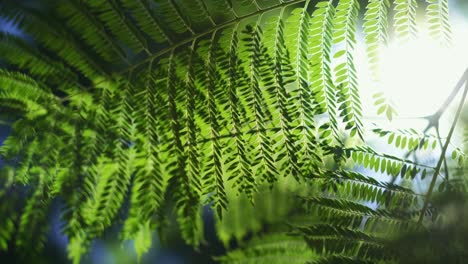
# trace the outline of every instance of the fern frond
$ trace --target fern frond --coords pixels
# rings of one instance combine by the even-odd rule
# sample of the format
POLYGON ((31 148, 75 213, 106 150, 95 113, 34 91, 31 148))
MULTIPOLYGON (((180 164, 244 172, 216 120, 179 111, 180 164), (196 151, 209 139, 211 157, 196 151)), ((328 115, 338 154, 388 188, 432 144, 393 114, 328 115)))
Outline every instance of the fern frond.
POLYGON ((243 134, 243 129, 241 121, 240 101, 241 93, 246 91, 248 88, 247 83, 240 75, 241 70, 240 65, 240 60, 238 56, 239 43, 238 36, 237 25, 236 25, 229 37, 229 50, 227 53, 225 62, 220 62, 220 67, 227 68, 227 89, 229 101, 229 110, 232 121, 232 129, 235 134, 235 142, 236 156, 231 160, 227 160, 228 170, 228 181, 235 179, 233 187, 244 193, 252 199, 255 188, 255 180, 252 173, 249 155, 247 151, 246 144, 243 134))
POLYGON ((171 30, 176 33, 181 34, 188 32, 192 34, 195 34, 194 30, 185 16, 181 11, 174 0, 164 0, 158 2, 159 6, 156 10, 158 17, 162 17, 164 22, 168 25, 171 30))
POLYGON ((388 35, 387 31, 388 25, 387 17, 390 4, 388 0, 370 0, 366 7, 366 12, 364 18, 364 24, 363 24, 365 36, 365 40, 367 47, 366 51, 371 71, 372 71, 374 78, 378 79, 379 73, 378 67, 379 63, 379 53, 382 46, 387 44, 388 35))
POLYGON ((322 1, 317 3, 316 8, 312 14, 310 25, 311 38, 308 54, 310 54, 311 70, 310 77, 314 100, 317 102, 317 114, 328 113, 333 125, 333 133, 336 138, 338 131, 336 117, 336 110, 335 95, 333 81, 331 74, 331 60, 334 25, 335 8, 332 1, 322 1))
MULTIPOLYGON (((134 0, 74 0, 66 2, 43 0, 40 5, 27 1, 3 0, 0 15, 16 22, 24 33, 14 37, 6 33, 0 36, 0 52, 6 52, 0 72, 0 106, 3 117, 13 122, 13 131, 0 149, 1 158, 16 169, 5 188, 0 176, 0 197, 13 190, 12 184, 23 183, 31 186, 34 199, 28 199, 18 230, 20 244, 33 241, 27 232, 40 233, 48 207, 54 197, 63 198, 65 205, 62 211, 63 231, 69 238, 68 255, 77 264, 94 239, 104 234, 127 209, 126 198, 129 193, 128 213, 121 235, 124 240, 134 240, 138 259, 151 248, 153 230, 162 236, 173 213, 184 242, 196 248, 203 242, 203 221, 201 211, 207 205, 214 209, 217 235, 227 248, 233 241, 240 248, 220 259, 225 262, 348 262, 385 260, 393 253, 381 251, 388 239, 413 226, 413 219, 423 197, 410 189, 352 171, 355 164, 379 173, 410 178, 423 177, 433 167, 411 160, 375 151, 367 145, 343 138, 357 135, 364 141, 361 107, 354 58, 360 0, 238 0, 134 0), (296 236, 287 235, 292 227, 296 236)), ((370 63, 377 66, 377 49, 387 41, 388 0, 364 0, 366 7, 364 30, 370 63)), ((381 129, 374 131, 394 147, 412 151, 428 148, 434 137, 403 131, 393 132, 381 129)), ((415 30, 416 0, 395 1, 395 26, 399 37, 415 30)), ((438 5, 437 31, 449 32, 446 0, 429 0, 428 15, 433 16, 438 5)), ((12 222, 17 215, 0 222, 0 249, 5 249, 12 237, 12 222)), ((393 113, 392 109, 379 94, 375 98, 380 112, 393 113)), ((463 161, 461 149, 455 148, 453 157, 463 161)), ((0 212, 12 210, 0 203, 0 212)))
POLYGON ((231 251, 226 255, 219 258, 221 263, 299 263, 303 263, 314 259, 318 256, 314 251, 310 249, 306 243, 302 238, 289 236, 282 234, 275 234, 273 235, 259 237, 245 245, 245 247, 240 250, 231 251))
POLYGON ((102 75, 107 77, 109 76, 108 72, 95 57, 90 51, 91 49, 83 44, 75 34, 58 21, 48 16, 32 7, 20 5, 16 2, 12 3, 17 10, 25 15, 20 18, 16 17, 13 13, 10 17, 15 21, 21 22, 24 26, 24 30, 33 34, 35 40, 52 53, 58 55, 63 61, 77 69, 87 77, 91 78, 102 75))
POLYGON ((52 79, 58 79, 54 76, 61 74, 60 83, 69 82, 75 82, 77 78, 76 74, 72 72, 72 70, 59 61, 52 58, 40 52, 39 50, 32 47, 22 39, 18 37, 0 33, 0 51, 2 54, 2 60, 5 60, 9 64, 14 65, 23 70, 27 70, 30 75, 39 78, 40 81, 49 81, 52 79))
POLYGON ((396 148, 405 149, 409 151, 413 151, 418 149, 423 150, 434 150, 437 146, 438 138, 434 136, 430 135, 426 135, 418 132, 413 129, 400 129, 396 131, 393 131, 377 128, 372 131, 377 134, 382 138, 387 138, 387 144, 395 146, 396 148))
POLYGON ((118 45, 111 35, 107 31, 105 25, 94 16, 86 5, 75 0, 62 2, 57 5, 57 12, 67 19, 67 25, 71 28, 80 33, 82 37, 96 52, 99 55, 106 61, 110 62, 114 61, 120 57, 120 59, 125 58, 126 56, 123 50, 118 45))
POLYGON ((203 177, 208 179, 206 190, 207 193, 211 193, 210 197, 210 201, 213 201, 213 207, 216 213, 217 217, 222 218, 223 211, 227 209, 227 197, 224 185, 224 172, 222 164, 224 160, 223 155, 222 144, 219 140, 220 134, 220 129, 219 122, 220 116, 218 112, 216 99, 218 98, 219 88, 216 83, 216 73, 218 65, 215 52, 218 47, 218 39, 217 32, 214 32, 210 41, 209 48, 205 63, 206 71, 206 77, 207 101, 210 129, 211 152, 208 157, 209 161, 206 165, 205 174, 207 174, 203 177))
POLYGON ((108 0, 96 2, 87 0, 87 4, 90 6, 91 10, 97 14, 101 21, 103 21, 106 25, 117 38, 124 43, 130 47, 135 53, 139 53, 141 51, 145 51, 149 54, 149 49, 148 44, 146 39, 141 32, 131 21, 126 14, 123 8, 114 0, 108 0))
POLYGON ((422 177, 423 179, 426 173, 425 171, 429 169, 433 170, 434 168, 426 165, 420 164, 416 162, 409 160, 386 154, 379 153, 375 152, 372 148, 368 147, 359 147, 355 148, 343 149, 346 154, 346 157, 351 158, 357 163, 376 172, 386 173, 389 175, 414 178, 418 173, 422 172, 422 177))
POLYGON ((0 70, 0 85, 2 88, 0 92, 0 99, 4 99, 15 100, 22 103, 26 107, 27 117, 31 119, 47 114, 48 111, 57 110, 60 108, 57 98, 52 94, 48 88, 29 77, 21 73, 4 71, 5 70, 0 70))
POLYGON ((48 225, 47 224, 47 220, 48 208, 50 208, 50 200, 47 193, 47 180, 43 170, 39 168, 34 168, 31 174, 37 177, 38 186, 32 195, 28 200, 19 220, 18 230, 16 236, 16 246, 25 249, 31 249, 39 251, 44 247, 48 225))
POLYGON ((417 0, 394 0, 394 26, 397 37, 402 41, 406 41, 416 36, 417 31, 416 22, 416 12, 418 5, 417 0))
POLYGON ((125 223, 122 235, 123 239, 135 239, 135 248, 139 258, 148 250, 151 245, 151 232, 153 228, 150 222, 152 218, 160 208, 164 198, 165 178, 163 174, 163 166, 160 154, 160 145, 158 131, 160 131, 160 126, 158 123, 161 117, 161 106, 157 104, 157 94, 161 92, 156 87, 153 63, 150 63, 144 78, 144 90, 138 95, 145 103, 140 118, 145 136, 143 140, 144 162, 136 171, 132 185, 130 207, 129 215, 125 223))
POLYGON ((385 206, 392 209, 395 206, 401 206, 402 201, 410 206, 416 204, 421 197, 413 192, 412 190, 390 183, 382 183, 372 178, 358 173, 341 170, 337 172, 325 171, 318 175, 313 175, 311 179, 317 182, 317 186, 321 191, 325 191, 338 197, 358 201, 374 202, 381 206, 385 206))
POLYGON ((96 183, 95 192, 89 201, 85 210, 84 216, 88 225, 94 225, 97 230, 102 230, 111 225, 112 220, 120 208, 127 191, 132 175, 135 170, 136 147, 133 145, 136 139, 136 126, 134 118, 133 103, 132 99, 134 94, 133 87, 128 83, 122 87, 125 89, 115 98, 122 100, 115 109, 117 116, 116 127, 119 137, 113 144, 115 161, 101 160, 101 169, 99 181, 96 183), (104 173, 103 169, 108 170, 104 173))
POLYGON ((122 1, 122 5, 128 9, 132 14, 141 30, 147 34, 155 41, 158 43, 162 43, 167 42, 171 45, 173 42, 173 36, 168 32, 167 28, 163 24, 160 18, 154 13, 153 8, 153 4, 151 1, 143 0, 132 1, 130 0, 125 0, 127 1, 122 1))
POLYGON ((442 45, 449 46, 451 43, 452 38, 451 35, 451 26, 449 20, 449 11, 448 0, 427 0, 428 4, 426 11, 427 22, 429 26, 429 30, 431 37, 432 37, 440 41, 442 45))
MULTIPOLYGON (((173 143, 169 153, 175 157, 175 161, 172 165, 172 176, 169 180, 169 188, 177 188, 174 193, 174 197, 178 214, 178 220, 182 233, 183 238, 191 245, 196 246, 200 243, 202 228, 199 218, 199 207, 198 209, 200 195, 199 191, 200 185, 187 176, 189 170, 197 168, 193 166, 197 164, 195 162, 199 158, 193 150, 197 148, 196 143, 196 133, 193 121, 186 120, 187 128, 191 138, 190 145, 192 149, 190 161, 193 167, 188 168, 187 162, 189 161, 182 140, 182 118, 177 103, 180 93, 177 92, 177 81, 175 59, 173 52, 168 59, 167 68, 166 85, 168 93, 168 97, 170 120, 172 135, 171 139, 173 143)), ((193 94, 194 84, 185 83, 186 89, 185 99, 187 103, 191 103, 194 98, 189 99, 190 89, 193 94)), ((194 105, 190 104, 186 110, 187 117, 193 118, 194 105)), ((191 73, 187 73, 187 78, 193 78, 193 68, 191 73)), ((193 52, 190 57, 193 59, 193 52)), ((196 176, 199 174, 191 174, 196 176)))
POLYGON ((387 254, 384 250, 384 241, 383 239, 366 233, 361 230, 325 224, 315 224, 317 225, 298 227, 293 227, 292 235, 302 235, 310 247, 326 254, 338 254, 351 257, 368 258, 385 259, 387 254))
POLYGON ((376 93, 372 96, 375 101, 374 100, 374 105, 379 108, 377 110, 377 115, 380 115, 385 114, 388 120, 392 121, 394 115, 397 115, 397 112, 394 107, 392 103, 387 100, 383 92, 378 92, 380 93, 376 93))
POLYGON ((355 26, 359 8, 359 2, 354 0, 344 0, 339 2, 336 11, 334 19, 335 30, 333 36, 333 43, 336 45, 342 45, 345 47, 338 50, 332 57, 339 60, 337 65, 334 69, 335 77, 335 84, 341 91, 341 97, 337 106, 341 116, 346 124, 345 128, 351 130, 350 136, 357 134, 363 140, 362 121, 361 122, 362 111, 361 104, 357 84, 358 86, 353 53, 356 43, 355 35, 356 31, 355 26))
POLYGON ((277 39, 276 43, 284 42, 282 59, 284 61, 281 67, 286 69, 284 75, 289 78, 295 77, 294 89, 289 85, 285 87, 283 94, 287 95, 288 102, 288 106, 285 112, 290 120, 286 123, 290 128, 295 127, 301 131, 298 135, 292 134, 287 136, 288 140, 294 142, 289 149, 294 149, 298 154, 288 156, 293 159, 299 159, 291 164, 298 164, 303 172, 308 173, 316 166, 315 161, 321 161, 317 151, 317 146, 315 136, 315 125, 314 115, 317 111, 318 106, 314 106, 314 98, 310 91, 310 80, 309 76, 310 68, 308 48, 310 25, 310 16, 307 10, 310 3, 306 1, 304 8, 298 8, 294 9, 286 20, 284 37, 281 35, 282 40, 277 39), (293 67, 291 74, 286 71, 293 67), (285 67, 285 63, 289 64, 290 66, 285 67), (291 61, 288 60, 291 56, 291 61))
POLYGON ((299 197, 306 204, 308 212, 313 215, 318 217, 321 221, 333 224, 356 228, 362 228, 365 232, 369 232, 377 235, 389 237, 397 235, 404 231, 413 230, 417 230, 417 223, 415 219, 411 220, 411 215, 407 216, 395 216, 395 214, 389 210, 381 209, 377 209, 375 210, 365 205, 355 202, 351 200, 320 197, 299 197))
MULTIPOLYGON (((286 43, 285 34, 285 26, 283 21, 285 16, 285 8, 281 9, 277 20, 272 20, 265 25, 264 42, 265 47, 270 47, 270 52, 264 55, 267 62, 271 67, 270 73, 268 79, 272 79, 272 82, 265 81, 265 90, 271 90, 272 96, 269 104, 274 105, 276 109, 271 112, 276 116, 278 116, 277 120, 273 119, 270 126, 279 127, 279 131, 272 135, 272 141, 275 145, 276 158, 275 158, 277 166, 285 177, 290 175, 299 181, 300 169, 300 165, 297 157, 296 138, 292 130, 293 124, 292 118, 296 112, 293 103, 289 103, 293 100, 292 93, 288 91, 288 86, 294 82, 293 78, 295 74, 291 65, 290 56, 286 43)), ((310 126, 308 131, 314 131, 314 127, 310 126)), ((308 137, 312 142, 308 144, 313 144, 313 138, 308 137)))
POLYGON ((249 25, 248 25, 243 33, 247 36, 245 38, 249 59, 248 65, 250 73, 249 79, 250 85, 251 107, 253 112, 257 139, 253 148, 255 148, 255 155, 253 159, 257 165, 255 172, 256 178, 263 181, 267 181, 272 185, 276 180, 277 170, 274 161, 273 154, 270 143, 271 139, 266 132, 267 109, 265 109, 265 100, 261 85, 262 85, 262 73, 268 66, 263 58, 261 40, 262 31, 258 25, 255 28, 249 25))

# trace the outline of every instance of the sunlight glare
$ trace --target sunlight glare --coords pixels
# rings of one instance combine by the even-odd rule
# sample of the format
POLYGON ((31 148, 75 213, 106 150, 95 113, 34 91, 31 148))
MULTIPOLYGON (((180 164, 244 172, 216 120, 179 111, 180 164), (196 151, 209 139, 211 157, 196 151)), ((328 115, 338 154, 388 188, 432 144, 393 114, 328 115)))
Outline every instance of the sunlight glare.
MULTIPOLYGON (((385 93, 387 99, 391 100, 396 107, 400 117, 419 117, 431 115, 436 111, 448 96, 468 65, 468 24, 464 20, 458 21, 453 20, 453 45, 450 47, 443 47, 430 37, 426 31, 420 31, 418 37, 403 44, 395 40, 391 42, 381 53, 380 68, 381 72, 380 81, 376 86, 385 93)), ((370 86, 370 80, 362 80, 370 86)), ((365 79, 370 77, 363 76, 365 79)), ((372 90, 366 91, 372 93, 372 90)))

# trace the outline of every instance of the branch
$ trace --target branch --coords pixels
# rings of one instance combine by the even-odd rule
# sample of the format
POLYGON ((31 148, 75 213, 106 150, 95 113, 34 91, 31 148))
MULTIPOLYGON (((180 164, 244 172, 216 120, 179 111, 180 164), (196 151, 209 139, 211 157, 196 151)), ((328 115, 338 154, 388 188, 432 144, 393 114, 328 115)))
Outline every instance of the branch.
MULTIPOLYGON (((436 182, 437 176, 439 175, 443 162, 445 159, 445 155, 448 148, 449 144, 462 110, 466 97, 468 90, 468 82, 466 82, 465 87, 462 98, 458 107, 455 117, 444 145, 439 159, 427 193, 421 213, 417 224, 421 224, 426 210, 427 210, 430 199, 436 182)), ((438 125, 438 121, 441 115, 446 109, 448 105, 452 102, 460 88, 465 81, 468 74, 468 69, 467 69, 450 96, 436 113, 433 117, 435 117, 437 122, 436 124, 438 125)))
POLYGON ((451 93, 444 103, 442 105, 433 115, 425 117, 425 118, 429 120, 429 123, 425 129, 423 133, 427 132, 430 128, 438 126, 440 118, 455 98, 458 93, 461 89, 466 80, 468 80, 468 68, 467 68, 464 73, 461 77, 451 93))

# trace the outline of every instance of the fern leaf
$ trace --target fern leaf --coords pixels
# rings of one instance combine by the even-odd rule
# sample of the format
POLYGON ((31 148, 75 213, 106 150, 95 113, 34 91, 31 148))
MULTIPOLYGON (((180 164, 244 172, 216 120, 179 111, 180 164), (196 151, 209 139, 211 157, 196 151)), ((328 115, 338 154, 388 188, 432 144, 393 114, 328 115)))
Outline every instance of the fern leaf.
POLYGON ((232 160, 227 160, 228 166, 228 181, 235 179, 233 187, 244 193, 251 199, 255 190, 255 180, 252 173, 250 161, 246 146, 246 142, 244 138, 241 120, 240 101, 240 92, 247 90, 247 84, 239 74, 241 72, 238 54, 238 26, 237 23, 229 37, 229 50, 226 55, 226 59, 224 62, 220 62, 220 67, 227 69, 227 90, 229 101, 229 110, 232 121, 232 129, 234 132, 235 149, 236 155, 232 160))
POLYGON ((439 40, 443 45, 447 46, 451 44, 451 26, 449 20, 449 11, 448 0, 427 0, 428 4, 426 11, 427 22, 429 26, 429 32, 432 37, 439 40))
MULTIPOLYGON (((178 215, 178 220, 182 233, 183 237, 190 245, 197 246, 201 240, 200 236, 202 227, 198 217, 199 193, 198 194, 199 186, 193 186, 192 179, 187 176, 189 169, 187 163, 188 159, 181 139, 181 119, 177 103, 177 91, 175 69, 175 60, 173 52, 168 59, 166 84, 168 92, 169 109, 171 122, 172 138, 173 142, 171 152, 176 158, 173 175, 169 181, 169 185, 177 187, 174 194, 178 215)), ((192 165, 192 172, 195 167, 193 161, 198 160, 198 156, 192 156, 197 153, 192 151, 192 155, 191 159, 192 165)), ((192 121, 187 121, 188 129, 193 131, 190 133, 196 133, 194 126, 190 126, 192 121)), ((195 98, 189 99, 189 91, 186 91, 185 100, 189 102, 195 98)), ((190 109, 186 109, 191 116, 190 111, 194 110, 193 104, 190 109)), ((187 73, 187 77, 193 78, 192 74, 187 73)), ((189 86, 194 84, 190 84, 186 87, 193 90, 193 86, 190 88, 189 86)), ((192 144, 194 139, 193 136, 197 134, 192 134, 192 144)), ((191 145, 191 148, 196 148, 196 145, 191 145)))
POLYGON ((398 38, 402 41, 406 41, 412 38, 416 35, 417 31, 416 26, 416 12, 418 5, 416 0, 394 0, 394 25, 396 34, 398 38))
POLYGON ((10 64, 18 67, 24 70, 28 70, 30 75, 39 78, 40 81, 49 81, 56 78, 52 77, 61 74, 60 83, 73 82, 77 81, 77 76, 68 68, 62 63, 47 56, 36 49, 28 45, 25 41, 18 37, 0 33, 0 51, 2 54, 2 58, 10 64))
POLYGON ((290 47, 292 60, 292 65, 295 69, 297 88, 290 92, 294 99, 298 101, 297 106, 294 103, 294 108, 290 110, 299 114, 289 116, 295 121, 290 124, 302 131, 298 136, 296 145, 300 151, 298 155, 300 164, 306 174, 310 172, 311 166, 315 160, 321 160, 315 153, 317 148, 315 137, 314 107, 312 102, 310 102, 313 98, 309 91, 310 82, 309 77, 310 66, 307 46, 309 37, 310 19, 307 9, 310 1, 306 1, 304 8, 300 8, 294 9, 286 22, 286 32, 287 38, 285 43, 286 47, 290 47))
POLYGON ((221 263, 299 263, 303 263, 317 258, 317 254, 307 246, 306 242, 301 238, 278 234, 274 234, 257 238, 255 240, 251 241, 240 250, 231 251, 227 255, 220 258, 219 259, 221 263))
POLYGON ((318 182, 317 187, 332 194, 337 195, 341 198, 345 198, 355 200, 374 202, 380 205, 384 205, 391 209, 396 205, 401 205, 402 200, 410 206, 413 206, 421 197, 409 189, 393 184, 380 182, 370 177, 358 173, 346 171, 330 172, 325 171, 318 175, 314 175, 312 179, 318 182))
POLYGON ((357 84, 358 86, 353 54, 356 42, 355 35, 355 25, 358 13, 359 5, 358 1, 352 0, 345 0, 339 2, 335 12, 334 23, 336 29, 333 36, 333 44, 338 45, 343 44, 345 46, 335 53, 333 57, 340 60, 334 69, 335 75, 335 84, 341 91, 342 96, 339 100, 342 102, 338 107, 341 116, 346 124, 346 129, 351 129, 351 136, 357 135, 362 139, 363 137, 361 115, 362 117, 362 110, 357 84))
POLYGON ((153 11, 152 3, 146 0, 128 1, 122 1, 123 6, 130 10, 138 25, 141 30, 147 34, 155 41, 159 43, 167 42, 171 45, 173 43, 172 36, 156 15, 153 11))
POLYGON ((246 35, 247 49, 249 53, 250 83, 252 108, 254 115, 255 128, 257 137, 255 155, 254 160, 258 165, 255 173, 259 179, 268 181, 271 185, 276 180, 277 170, 275 166, 270 143, 270 139, 266 132, 266 127, 265 122, 267 118, 265 108, 264 95, 261 88, 262 68, 267 67, 264 60, 262 60, 261 31, 258 25, 254 28, 248 25, 244 33, 246 35))
POLYGON ((180 9, 185 11, 188 20, 190 20, 190 24, 192 28, 202 29, 206 27, 213 27, 217 25, 207 7, 205 0, 193 0, 195 1, 183 2, 180 3, 180 9))
POLYGON ((123 92, 117 97, 124 99, 117 107, 116 111, 118 116, 116 126, 118 134, 122 139, 117 139, 114 144, 115 150, 115 163, 102 160, 101 177, 97 183, 95 193, 92 198, 88 203, 85 214, 88 225, 96 225, 98 230, 103 230, 110 225, 120 207, 127 192, 128 185, 130 184, 131 177, 135 169, 136 147, 131 142, 135 142, 136 132, 136 125, 134 121, 134 115, 132 107, 133 103, 131 99, 134 93, 131 84, 126 84, 123 92), (102 171, 104 168, 108 170, 104 175, 102 171))
MULTIPOLYGON (((335 8, 332 1, 322 1, 317 3, 316 8, 312 15, 310 22, 310 43, 308 51, 310 55, 311 67, 310 79, 312 90, 312 94, 313 98, 316 103, 316 114, 328 113, 331 123, 331 134, 336 140, 338 137, 338 124, 336 112, 337 106, 335 100, 336 95, 331 74, 331 59, 334 24, 335 8)), ((308 100, 305 96, 301 101, 307 102, 308 100)), ((305 115, 310 112, 304 108, 305 115)), ((332 141, 326 137, 322 137, 328 141, 332 141)))
POLYGON ((171 31, 181 34, 188 32, 192 34, 196 34, 195 33, 189 22, 185 16, 177 5, 174 0, 166 0, 158 2, 160 5, 158 9, 156 9, 158 16, 162 17, 164 22, 167 23, 171 31))
POLYGON ((205 178, 208 178, 208 183, 210 187, 207 188, 207 192, 212 192, 210 199, 214 202, 213 205, 218 218, 222 218, 223 211, 227 209, 227 197, 224 185, 224 179, 223 177, 224 173, 222 163, 224 159, 223 159, 221 143, 219 141, 220 133, 220 129, 218 121, 219 119, 219 115, 216 102, 216 94, 218 94, 216 82, 217 61, 215 52, 218 44, 218 38, 215 31, 212 36, 208 53, 205 63, 206 73, 207 104, 209 113, 211 152, 209 155, 209 163, 205 165, 207 166, 205 178))
POLYGON ((342 199, 333 199, 322 197, 300 197, 308 207, 309 213, 318 216, 322 221, 336 225, 349 226, 356 228, 362 228, 365 232, 369 232, 377 235, 390 237, 393 234, 399 234, 404 231, 408 231, 411 227, 414 231, 417 226, 417 222, 409 216, 404 217, 394 216, 394 213, 388 210, 380 209, 375 210, 365 205, 348 200, 342 199), (384 230, 379 230, 383 227, 387 228, 384 230))
POLYGON ((400 129, 396 131, 393 131, 377 128, 372 131, 382 138, 386 138, 387 144, 392 145, 397 148, 404 149, 409 151, 422 150, 435 150, 439 139, 438 137, 431 135, 425 135, 418 132, 412 129, 406 130, 400 129))
MULTIPOLYGON (((36 41, 43 45, 48 50, 58 55, 69 65, 73 66, 86 76, 86 77, 91 78, 102 75, 107 77, 109 76, 108 72, 100 63, 90 51, 91 49, 81 43, 77 36, 62 24, 50 17, 33 8, 27 6, 19 5, 15 1, 14 5, 19 11, 25 14, 20 21, 25 25, 24 30, 32 33, 36 41)), ((18 17, 13 16, 14 21, 18 21, 18 17)))
POLYGON ((46 232, 48 227, 47 222, 47 217, 50 200, 47 194, 47 180, 43 170, 34 167, 33 173, 38 177, 38 186, 32 195, 28 200, 19 220, 18 231, 16 239, 16 245, 20 248, 27 249, 31 249, 39 251, 44 247, 46 236, 46 232), (34 245, 30 244, 34 241, 34 245))
POLYGON ((381 92, 373 95, 373 99, 375 99, 374 104, 378 109, 377 108, 377 113, 378 115, 385 114, 388 120, 392 121, 394 115, 397 115, 397 112, 394 107, 392 103, 387 101, 385 97, 383 92, 381 92))
POLYGON ((345 153, 348 158, 351 157, 356 163, 364 165, 365 168, 369 168, 377 172, 384 172, 390 175, 396 176, 400 175, 403 177, 409 177, 413 178, 420 172, 424 174, 427 169, 435 169, 432 167, 428 166, 414 162, 413 161, 386 154, 376 153, 372 148, 368 147, 358 147, 356 148, 344 149, 345 153))
MULTIPOLYGON (((284 176, 292 175, 297 180, 299 180, 300 168, 297 156, 296 143, 295 135, 291 132, 293 112, 290 102, 291 98, 291 94, 287 90, 287 86, 294 82, 294 72, 291 66, 289 55, 285 42, 284 16, 285 8, 281 8, 278 19, 272 23, 272 45, 265 40, 265 45, 272 47, 272 55, 271 64, 273 81, 271 84, 274 97, 271 104, 275 105, 276 109, 273 110, 279 118, 278 121, 273 120, 272 125, 280 128, 279 132, 273 135, 276 147, 276 160, 278 168, 283 168, 284 176)), ((271 35, 267 30, 266 35, 271 35)), ((313 131, 313 126, 309 128, 313 131)))
POLYGON ((124 58, 126 56, 122 49, 117 45, 115 41, 106 30, 105 26, 88 10, 87 6, 74 0, 65 2, 59 3, 57 12, 67 19, 67 24, 69 27, 82 34, 82 38, 90 44, 96 52, 98 54, 107 61, 110 62, 114 61, 117 57, 124 58))
POLYGON ((365 36, 365 40, 367 47, 366 52, 367 50, 368 61, 373 75, 375 79, 378 79, 379 73, 378 67, 379 63, 379 53, 382 45, 386 45, 387 43, 388 35, 387 31, 388 25, 387 17, 388 13, 388 9, 390 4, 388 0, 370 0, 366 7, 366 11, 364 19, 365 21, 363 25, 364 29, 365 36))
POLYGON ((339 254, 362 258, 366 258, 373 255, 377 259, 385 259, 385 253, 383 249, 384 240, 378 237, 373 236, 362 231, 355 229, 324 224, 318 224, 316 225, 301 227, 294 227, 292 234, 295 235, 300 235, 304 237, 310 247, 320 251, 325 247, 326 252, 329 254, 339 254))
POLYGON ((145 136, 143 143, 145 160, 143 165, 136 171, 132 186, 132 192, 129 215, 125 223, 122 235, 124 239, 135 239, 135 248, 139 258, 148 250, 151 244, 151 234, 152 228, 149 223, 152 217, 156 215, 162 204, 165 185, 165 180, 163 176, 162 163, 160 156, 160 145, 158 133, 159 124, 158 123, 161 117, 161 107, 156 104, 157 93, 161 93, 156 88, 153 70, 153 65, 151 62, 145 75, 145 79, 144 88, 141 94, 141 99, 145 101, 145 105, 142 112, 141 120, 145 136))
POLYGON ((0 92, 0 99, 12 99, 22 103, 26 107, 27 117, 32 119, 45 114, 52 109, 59 109, 58 101, 56 97, 52 94, 48 88, 32 79, 24 74, 0 70, 0 86, 2 86, 2 90, 0 92))
POLYGON ((108 0, 96 2, 87 0, 87 3, 93 11, 97 13, 101 21, 103 21, 106 25, 117 38, 127 45, 136 53, 138 53, 143 50, 149 53, 147 41, 143 35, 137 27, 132 23, 125 13, 121 6, 114 0, 108 0))

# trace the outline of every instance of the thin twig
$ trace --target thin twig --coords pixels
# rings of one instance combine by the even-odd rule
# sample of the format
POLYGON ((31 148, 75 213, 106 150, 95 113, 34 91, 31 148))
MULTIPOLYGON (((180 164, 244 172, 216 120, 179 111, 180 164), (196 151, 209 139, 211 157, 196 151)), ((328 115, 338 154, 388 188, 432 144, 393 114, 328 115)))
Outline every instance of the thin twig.
MULTIPOLYGON (((466 97, 468 90, 468 82, 466 82, 466 78, 468 71, 466 71, 462 78, 459 82, 460 86, 465 82, 465 88, 453 122, 448 135, 446 141, 444 145, 439 159, 434 173, 425 199, 424 204, 419 217, 418 224, 421 224, 422 222, 434 189, 436 181, 441 169, 445 156, 447 150, 452 136, 454 132, 456 125, 461 113, 466 97)), ((436 113, 440 113, 438 118, 440 118, 441 113, 443 113, 447 107, 453 100, 457 94, 452 92, 452 94, 444 104, 441 108, 441 112, 440 110, 436 113)), ((459 89, 455 89, 457 92, 459 89)))
POLYGON ((435 127, 438 125, 440 118, 454 99, 458 93, 462 88, 463 84, 467 79, 468 81, 468 67, 457 83, 449 96, 446 100, 442 105, 433 115, 425 117, 425 118, 429 120, 429 124, 427 126, 424 131, 424 133, 428 131, 430 128, 435 127))

